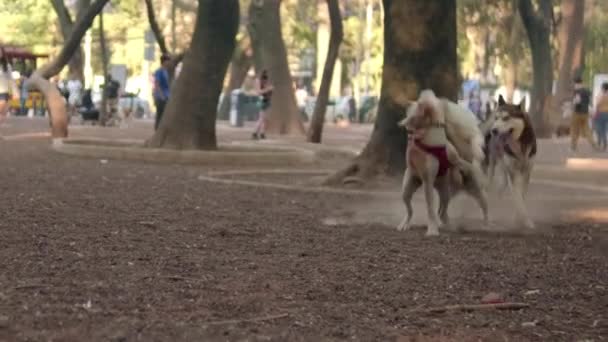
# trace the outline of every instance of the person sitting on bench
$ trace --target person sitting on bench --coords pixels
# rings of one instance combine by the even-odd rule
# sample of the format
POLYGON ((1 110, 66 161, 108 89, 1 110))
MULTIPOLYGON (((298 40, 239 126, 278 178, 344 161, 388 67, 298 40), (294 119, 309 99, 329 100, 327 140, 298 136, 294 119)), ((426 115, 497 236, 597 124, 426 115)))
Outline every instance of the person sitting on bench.
POLYGON ((95 106, 92 100, 91 89, 86 89, 84 93, 82 98, 81 105, 78 110, 81 115, 83 120, 88 120, 95 121, 99 120, 99 110, 95 108, 95 106))

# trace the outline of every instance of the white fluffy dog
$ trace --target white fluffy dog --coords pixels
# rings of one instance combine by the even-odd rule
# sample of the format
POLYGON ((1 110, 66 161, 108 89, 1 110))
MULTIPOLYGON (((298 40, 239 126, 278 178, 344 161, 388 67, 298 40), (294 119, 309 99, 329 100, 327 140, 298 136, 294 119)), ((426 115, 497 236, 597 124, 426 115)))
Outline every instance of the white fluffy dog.
POLYGON ((425 90, 420 93, 419 99, 411 104, 406 117, 400 124, 408 129, 407 168, 404 175, 402 193, 407 212, 397 229, 404 230, 409 229, 413 213, 411 202, 413 195, 420 186, 424 185, 428 216, 427 235, 438 235, 441 224, 448 224, 447 212, 449 201, 457 192, 463 190, 475 198, 483 211, 484 221, 488 220, 488 207, 484 176, 480 166, 484 158, 483 147, 483 137, 473 115, 466 109, 446 99, 436 97, 432 90, 425 90), (435 206, 433 194, 436 188, 439 194, 439 211, 435 206))

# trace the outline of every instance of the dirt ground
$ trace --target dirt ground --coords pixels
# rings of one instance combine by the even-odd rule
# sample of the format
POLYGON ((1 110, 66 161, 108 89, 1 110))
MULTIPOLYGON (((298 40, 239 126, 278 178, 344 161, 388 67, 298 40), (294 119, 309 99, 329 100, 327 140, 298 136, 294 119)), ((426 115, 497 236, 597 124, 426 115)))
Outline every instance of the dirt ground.
MULTIPOLYGON (((382 207, 380 200, 356 195, 322 193, 214 183, 198 179, 209 170, 199 166, 180 166, 68 157, 50 151, 48 140, 35 139, 0 141, 0 341, 391 341, 608 341, 608 223, 595 220, 563 220, 558 216, 540 225, 538 234, 444 233, 440 238, 424 238, 422 229, 397 233, 392 221, 379 219, 325 224, 326 219, 351 206, 382 207), (529 303, 529 307, 521 310, 430 313, 429 308, 455 304, 477 304, 488 292, 498 292, 509 301, 529 303)), ((264 176, 257 180, 297 183, 284 175, 264 176)), ((563 196, 569 191, 547 191, 545 197, 563 196)), ((570 207, 564 200, 553 206, 570 207)), ((580 206, 595 206, 584 201, 580 206)))

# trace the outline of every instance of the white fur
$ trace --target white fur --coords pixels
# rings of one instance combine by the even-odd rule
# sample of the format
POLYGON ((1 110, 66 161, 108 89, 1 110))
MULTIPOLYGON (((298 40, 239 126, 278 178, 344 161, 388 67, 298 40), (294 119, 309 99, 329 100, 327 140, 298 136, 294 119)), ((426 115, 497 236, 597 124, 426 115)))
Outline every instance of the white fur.
POLYGON ((446 126, 446 131, 448 138, 462 157, 469 162, 481 164, 484 158, 483 146, 484 144, 484 137, 479 127, 474 114, 467 109, 455 103, 443 98, 437 98, 432 90, 427 89, 422 91, 417 102, 412 105, 408 111, 408 116, 416 109, 417 103, 425 103, 433 107, 440 115, 446 126))
POLYGON ((486 183, 481 164, 484 158, 483 147, 484 139, 471 112, 446 99, 438 99, 431 90, 423 90, 420 95, 418 100, 410 105, 406 118, 398 124, 406 127, 421 140, 424 144, 432 146, 444 146, 453 153, 448 152, 448 159, 451 154, 456 160, 450 159, 453 165, 462 170, 473 177, 473 182, 465 186, 459 172, 448 171, 448 175, 436 179, 436 173, 439 166, 438 161, 432 156, 426 157, 423 170, 418 170, 410 164, 410 152, 419 148, 414 145, 408 145, 407 159, 409 165, 404 175, 402 193, 407 212, 397 229, 402 230, 409 229, 413 213, 411 205, 412 196, 420 186, 423 186, 426 200, 428 220, 427 227, 427 235, 431 236, 440 234, 438 228, 443 224, 447 224, 447 209, 450 198, 458 191, 465 190, 478 201, 484 215, 484 221, 488 221, 487 210, 487 196, 485 190, 486 183), (434 109, 430 112, 433 126, 429 127, 415 127, 422 115, 430 114, 418 110, 420 105, 428 106, 434 109), (440 195, 439 209, 441 218, 439 217, 433 195, 436 187, 440 195))

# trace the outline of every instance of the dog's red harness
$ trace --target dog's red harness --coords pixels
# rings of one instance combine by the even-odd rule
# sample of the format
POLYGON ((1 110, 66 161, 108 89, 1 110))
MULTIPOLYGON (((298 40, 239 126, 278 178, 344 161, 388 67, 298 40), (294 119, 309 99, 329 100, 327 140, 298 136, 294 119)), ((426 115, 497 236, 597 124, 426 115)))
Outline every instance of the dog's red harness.
POLYGON ((414 142, 417 147, 435 157, 439 163, 439 167, 438 169, 437 176, 440 177, 444 176, 452 165, 449 160, 447 154, 447 146, 430 146, 423 143, 419 139, 414 139, 414 142))

